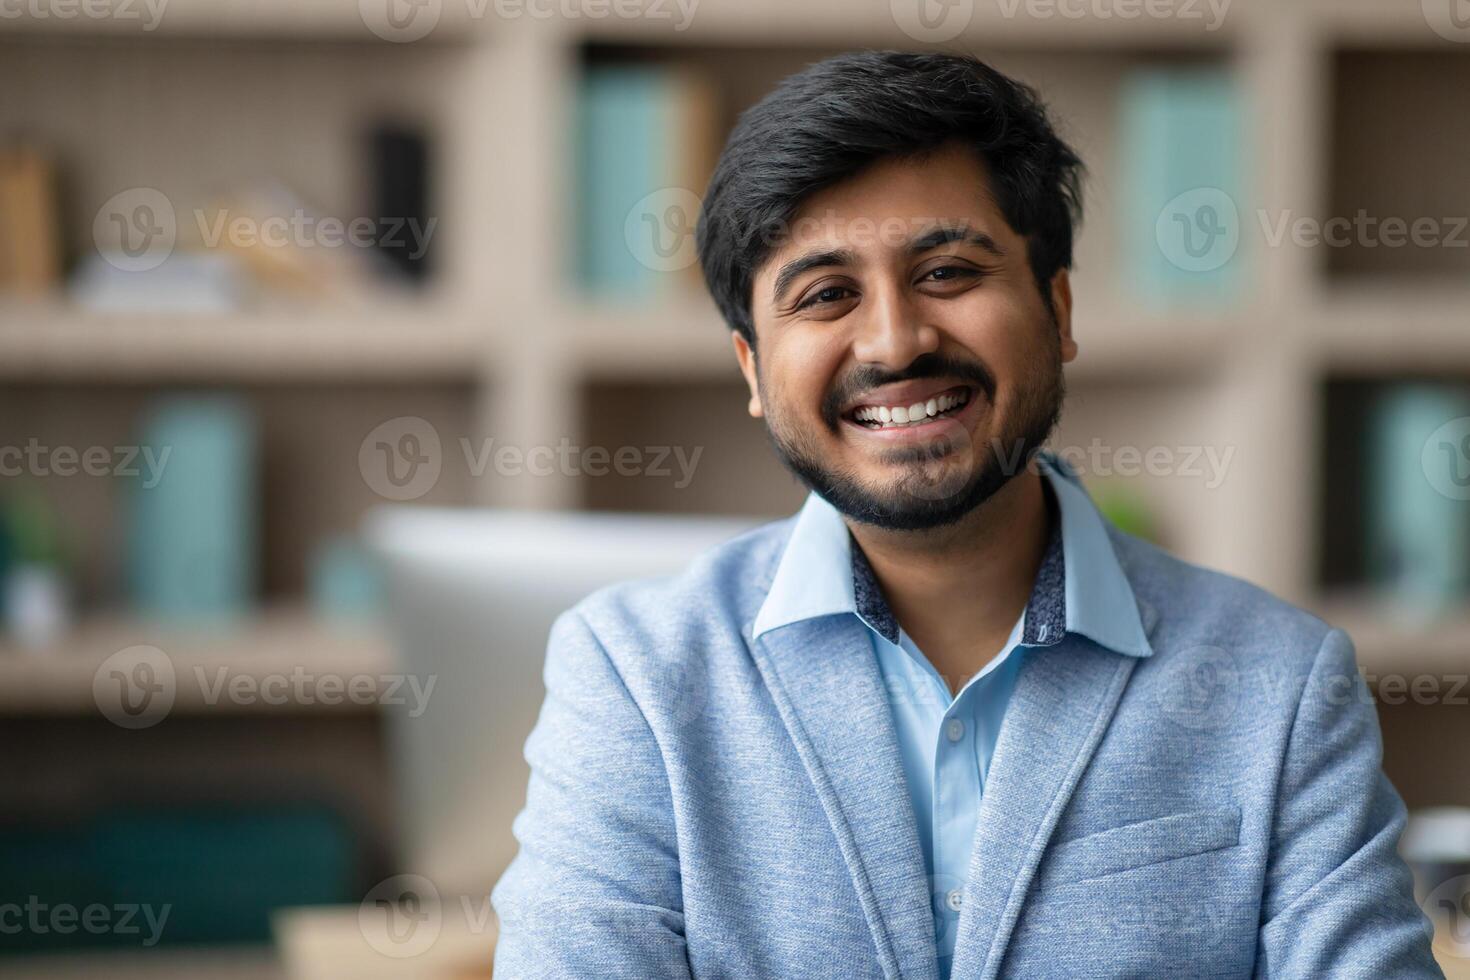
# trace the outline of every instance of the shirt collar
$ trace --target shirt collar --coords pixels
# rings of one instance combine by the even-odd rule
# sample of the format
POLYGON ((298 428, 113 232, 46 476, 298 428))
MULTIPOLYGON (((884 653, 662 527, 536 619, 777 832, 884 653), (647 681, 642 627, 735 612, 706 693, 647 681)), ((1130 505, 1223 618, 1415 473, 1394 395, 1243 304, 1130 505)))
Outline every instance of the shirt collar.
MULTIPOLYGON (((1118 561, 1104 520, 1065 462, 1043 452, 1035 458, 1055 500, 1058 515, 1026 609, 1023 642, 1031 646, 1048 646, 1060 641, 1065 633, 1077 633, 1119 653, 1143 658, 1152 652, 1132 588, 1118 561)), ((768 593, 753 623, 754 636, 808 619, 841 614, 856 614, 870 628, 896 643, 899 631, 870 567, 837 510, 813 492, 799 512, 768 593)))

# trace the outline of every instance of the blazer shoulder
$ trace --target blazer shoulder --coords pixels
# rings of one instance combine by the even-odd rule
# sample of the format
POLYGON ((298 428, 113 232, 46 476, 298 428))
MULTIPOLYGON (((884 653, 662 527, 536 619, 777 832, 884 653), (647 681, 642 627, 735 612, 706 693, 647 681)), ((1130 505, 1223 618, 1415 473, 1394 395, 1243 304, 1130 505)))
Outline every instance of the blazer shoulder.
POLYGON ((1309 671, 1332 626, 1319 617, 1242 578, 1185 561, 1150 543, 1112 527, 1108 528, 1122 566, 1138 598, 1153 608, 1158 618, 1154 639, 1155 651, 1177 647, 1216 647, 1226 649, 1239 658, 1270 661, 1273 667, 1287 666, 1300 671, 1309 671))

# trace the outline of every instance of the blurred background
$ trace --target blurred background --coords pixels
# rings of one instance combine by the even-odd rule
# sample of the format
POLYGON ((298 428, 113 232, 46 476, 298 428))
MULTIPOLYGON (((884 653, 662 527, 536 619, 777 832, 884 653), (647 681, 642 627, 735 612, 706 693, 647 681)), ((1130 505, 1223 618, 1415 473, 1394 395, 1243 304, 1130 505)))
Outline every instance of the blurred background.
MULTIPOLYGON (((1470 960, 1470 709, 1470 113, 1470 7, 1460 0, 357 0, 0 0, 0 745, 0 974, 21 977, 487 977, 495 932, 487 892, 515 849, 508 825, 525 792, 519 752, 541 697, 538 672, 548 617, 600 581, 678 564, 684 548, 795 510, 804 494, 770 454, 695 264, 692 232, 705 179, 738 112, 805 63, 857 46, 971 51, 1038 87, 1091 170, 1074 286, 1080 349, 1055 443, 1115 522, 1189 559, 1251 579, 1349 630, 1383 724, 1386 771, 1419 819, 1405 839, 1448 971, 1470 960)), ((1202 676, 1186 711, 1228 711, 1232 676, 1202 676)))

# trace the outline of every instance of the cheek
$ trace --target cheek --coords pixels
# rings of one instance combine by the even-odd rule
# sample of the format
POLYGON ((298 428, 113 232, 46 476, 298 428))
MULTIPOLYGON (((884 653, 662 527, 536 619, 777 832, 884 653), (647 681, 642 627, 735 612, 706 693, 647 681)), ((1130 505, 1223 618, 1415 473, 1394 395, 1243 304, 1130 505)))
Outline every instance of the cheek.
POLYGON ((780 365, 779 370, 767 374, 765 381, 767 393, 777 404, 777 410, 802 426, 819 420, 822 403, 835 382, 842 362, 842 349, 835 339, 835 331, 825 333, 814 330, 795 332, 784 340, 770 363, 780 365))

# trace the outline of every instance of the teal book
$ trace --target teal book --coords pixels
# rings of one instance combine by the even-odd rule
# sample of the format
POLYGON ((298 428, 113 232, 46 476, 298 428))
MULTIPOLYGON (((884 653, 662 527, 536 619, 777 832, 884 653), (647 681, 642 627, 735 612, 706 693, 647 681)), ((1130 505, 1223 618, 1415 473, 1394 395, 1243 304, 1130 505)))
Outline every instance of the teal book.
POLYGON ((1446 448, 1458 454, 1461 447, 1443 437, 1455 420, 1470 417, 1470 396, 1448 385, 1416 384, 1393 387, 1381 393, 1375 402, 1369 426, 1367 544, 1370 581, 1379 591, 1404 606, 1431 612, 1463 601, 1470 592, 1470 502, 1452 478, 1463 477, 1463 459, 1446 456, 1446 448))
POLYGON ((651 296, 658 289, 658 274, 628 246, 625 231, 628 219, 641 200, 661 188, 667 159, 673 153, 665 121, 669 86, 668 72, 655 67, 629 66, 589 67, 581 81, 577 117, 577 201, 575 210, 578 278, 583 292, 592 296, 642 299, 651 296))
POLYGON ((1227 68, 1139 69, 1123 82, 1118 163, 1121 179, 1118 215, 1122 244, 1122 275, 1129 292, 1148 309, 1229 306, 1242 290, 1243 246, 1249 240, 1254 211, 1245 198, 1243 141, 1245 137, 1240 100, 1232 74, 1227 68))
POLYGON ((113 909, 115 929, 0 929, 0 955, 106 947, 144 950, 177 944, 264 943, 271 939, 271 916, 276 910, 309 905, 346 904, 360 900, 362 842, 345 816, 320 804, 289 801, 233 805, 185 804, 157 808, 108 807, 75 819, 52 819, 42 823, 11 822, 0 828, 0 907, 98 907, 113 909))
POLYGON ((131 598, 140 613, 170 619, 226 618, 246 613, 252 605, 257 576, 257 436, 255 419, 243 401, 219 395, 180 396, 161 399, 152 406, 144 421, 140 441, 158 462, 157 474, 146 470, 133 481, 127 557, 131 598))

